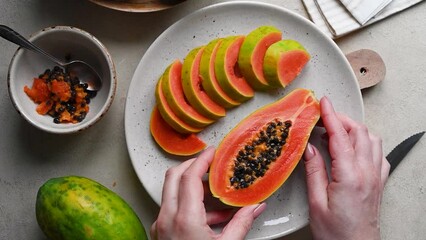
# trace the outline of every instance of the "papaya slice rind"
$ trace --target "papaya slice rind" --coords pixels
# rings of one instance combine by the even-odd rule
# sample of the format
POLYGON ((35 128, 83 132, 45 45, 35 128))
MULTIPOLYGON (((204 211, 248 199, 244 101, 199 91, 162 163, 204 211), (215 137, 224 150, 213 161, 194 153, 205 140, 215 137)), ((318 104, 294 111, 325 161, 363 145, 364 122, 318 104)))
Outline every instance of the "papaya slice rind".
POLYGON ((275 27, 271 26, 262 26, 257 28, 248 34, 245 39, 241 47, 239 56, 238 60, 240 69, 242 74, 250 85, 256 90, 267 90, 271 89, 263 74, 263 61, 267 48, 274 43, 282 39, 282 32, 275 27))
POLYGON ((187 101, 182 84, 181 71, 182 73, 182 64, 179 60, 175 60, 174 62, 167 67, 164 73, 162 78, 162 82, 161 86, 165 97, 167 102, 172 110, 178 117, 191 126, 198 128, 203 128, 215 121, 201 114, 191 105, 187 101))
POLYGON ((263 68, 265 79, 267 79, 269 85, 274 88, 285 87, 293 81, 302 71, 304 67, 310 59, 310 55, 307 51, 299 42, 289 39, 285 39, 277 42, 271 45, 267 50, 264 59, 263 68))
POLYGON ((258 203, 265 200, 275 192, 286 180, 290 175, 300 160, 304 151, 311 132, 320 116, 320 109, 318 101, 310 90, 306 89, 296 89, 286 96, 274 103, 264 106, 251 114, 243 120, 232 130, 228 134, 219 145, 216 151, 209 173, 209 183, 210 189, 214 197, 219 198, 223 203, 233 206, 244 206, 258 203), (275 161, 270 164, 264 176, 257 178, 252 184, 245 188, 238 189, 232 186, 230 179, 233 173, 235 164, 234 160, 246 143, 252 139, 259 130, 269 122, 274 119, 278 119, 282 121, 289 121, 293 124, 289 129, 287 141, 283 146, 280 154, 275 161))
POLYGON ((174 129, 178 132, 183 133, 195 133, 199 132, 203 130, 203 128, 201 128, 193 127, 188 124, 179 118, 173 111, 167 102, 166 98, 165 97, 161 86, 162 84, 162 80, 163 76, 161 76, 158 81, 156 86, 155 93, 156 100, 158 109, 161 115, 166 122, 174 129))
POLYGON ((202 55, 200 63, 200 76, 202 79, 202 85, 207 94, 215 101, 219 104, 225 108, 232 108, 237 106, 241 104, 240 102, 236 101, 226 94, 226 93, 219 84, 216 77, 214 65, 217 51, 223 40, 223 39, 219 38, 213 40, 208 43, 204 49, 203 55, 202 55))
POLYGON ((215 60, 215 71, 216 77, 221 88, 225 91, 228 96, 239 102, 244 102, 250 99, 254 96, 254 92, 250 85, 246 82, 245 78, 241 75, 239 67, 238 58, 241 46, 244 40, 245 36, 229 36, 231 37, 224 38, 217 52, 215 60))
POLYGON ((226 113, 225 108, 220 105, 211 99, 204 90, 202 86, 200 75, 200 63, 202 55, 204 50, 204 46, 192 49, 187 55, 184 60, 182 68, 182 85, 184 93, 189 103, 201 114, 209 118, 216 120, 220 118, 225 116, 226 113))

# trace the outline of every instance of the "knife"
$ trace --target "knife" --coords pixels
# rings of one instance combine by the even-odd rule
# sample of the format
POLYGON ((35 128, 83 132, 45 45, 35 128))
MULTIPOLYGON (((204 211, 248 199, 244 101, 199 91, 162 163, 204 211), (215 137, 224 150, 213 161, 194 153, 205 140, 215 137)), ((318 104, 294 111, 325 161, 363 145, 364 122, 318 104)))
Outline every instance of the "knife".
POLYGON ((395 147, 386 157, 386 158, 390 164, 390 169, 389 173, 390 175, 397 166, 404 158, 408 153, 420 139, 425 133, 425 131, 423 131, 409 137, 395 147))

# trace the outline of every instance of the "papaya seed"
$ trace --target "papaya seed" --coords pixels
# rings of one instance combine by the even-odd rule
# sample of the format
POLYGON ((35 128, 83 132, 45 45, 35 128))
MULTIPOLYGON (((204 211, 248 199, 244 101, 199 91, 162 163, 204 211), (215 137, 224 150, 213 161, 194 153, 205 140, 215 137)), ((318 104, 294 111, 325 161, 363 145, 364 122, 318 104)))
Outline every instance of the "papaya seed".
POLYGON ((276 119, 266 124, 245 146, 244 146, 239 150, 237 155, 234 159, 234 165, 233 174, 229 179, 231 186, 237 189, 241 189, 249 187, 257 179, 264 176, 269 167, 269 165, 277 159, 281 154, 282 149, 286 142, 286 138, 288 137, 288 133, 291 126, 291 121, 286 121, 284 122, 278 119, 276 119))

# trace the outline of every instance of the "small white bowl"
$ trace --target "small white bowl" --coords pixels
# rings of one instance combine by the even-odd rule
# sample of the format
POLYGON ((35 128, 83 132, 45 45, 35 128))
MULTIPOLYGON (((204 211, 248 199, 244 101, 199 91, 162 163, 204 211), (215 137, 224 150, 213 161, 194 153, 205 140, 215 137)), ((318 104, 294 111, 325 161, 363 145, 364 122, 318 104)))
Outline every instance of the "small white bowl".
POLYGON ((72 60, 81 60, 86 62, 92 66, 99 74, 102 80, 102 87, 97 93, 96 97, 92 98, 89 107, 89 111, 85 119, 78 123, 54 123, 52 117, 48 115, 40 115, 36 111, 37 104, 32 101, 24 91, 24 86, 31 88, 34 79, 44 72, 47 68, 52 70, 56 64, 40 54, 21 48, 17 50, 10 63, 8 75, 8 88, 10 97, 18 113, 34 126, 45 131, 53 133, 72 133, 84 130, 91 126, 101 119, 108 110, 114 99, 117 84, 115 67, 112 59, 106 48, 100 41, 90 34, 78 28, 66 26, 57 26, 44 29, 32 35, 29 40, 60 60, 64 60, 68 58, 72 60))

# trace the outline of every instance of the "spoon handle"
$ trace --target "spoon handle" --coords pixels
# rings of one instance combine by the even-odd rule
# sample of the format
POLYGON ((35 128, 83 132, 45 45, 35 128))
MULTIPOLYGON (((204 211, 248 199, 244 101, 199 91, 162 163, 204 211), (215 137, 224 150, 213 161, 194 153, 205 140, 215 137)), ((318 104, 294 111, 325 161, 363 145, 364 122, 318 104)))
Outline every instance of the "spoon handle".
POLYGON ((62 66, 66 65, 61 61, 52 56, 40 48, 29 41, 21 35, 12 29, 4 25, 0 25, 0 36, 9 41, 29 50, 37 52, 44 55, 49 58, 56 63, 62 66))

